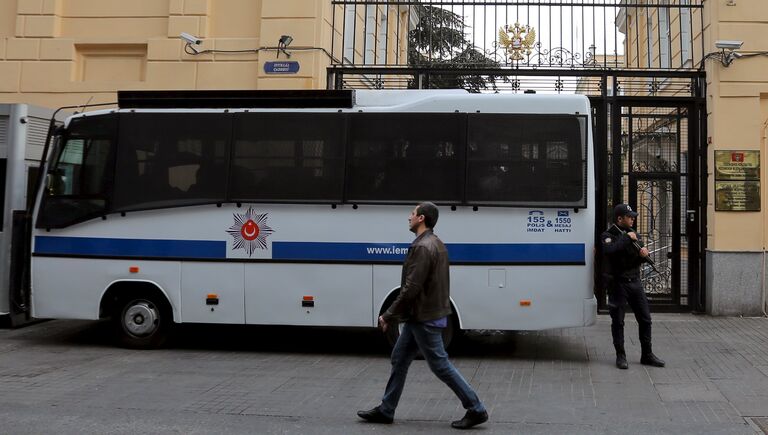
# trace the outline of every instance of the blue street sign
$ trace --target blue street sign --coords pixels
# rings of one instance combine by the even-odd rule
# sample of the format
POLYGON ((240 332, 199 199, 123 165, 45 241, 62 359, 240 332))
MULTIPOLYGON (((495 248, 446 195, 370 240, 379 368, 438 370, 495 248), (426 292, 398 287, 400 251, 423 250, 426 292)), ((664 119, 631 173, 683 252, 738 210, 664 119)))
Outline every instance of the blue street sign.
POLYGON ((299 62, 295 61, 271 61, 264 63, 264 69, 265 73, 270 74, 295 74, 300 70, 300 66, 299 62))

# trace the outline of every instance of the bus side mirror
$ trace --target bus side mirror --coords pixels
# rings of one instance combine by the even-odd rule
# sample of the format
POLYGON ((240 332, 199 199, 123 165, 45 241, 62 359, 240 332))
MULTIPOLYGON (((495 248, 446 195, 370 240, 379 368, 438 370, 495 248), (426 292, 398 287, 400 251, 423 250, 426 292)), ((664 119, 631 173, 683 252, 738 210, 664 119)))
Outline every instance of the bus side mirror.
POLYGON ((65 189, 65 183, 62 169, 53 169, 47 174, 46 179, 46 184, 47 192, 49 196, 54 196, 63 194, 65 189))

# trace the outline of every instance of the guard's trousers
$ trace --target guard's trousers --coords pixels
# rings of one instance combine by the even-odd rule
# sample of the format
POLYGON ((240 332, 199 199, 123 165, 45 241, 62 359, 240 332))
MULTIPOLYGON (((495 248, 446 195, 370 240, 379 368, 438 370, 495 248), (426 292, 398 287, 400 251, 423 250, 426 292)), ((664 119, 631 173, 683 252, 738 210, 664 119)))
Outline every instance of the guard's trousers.
POLYGON ((648 301, 641 282, 637 279, 625 280, 614 283, 609 294, 609 302, 608 300, 609 311, 612 321, 611 328, 614 345, 618 351, 623 351, 624 347, 624 320, 627 304, 632 309, 639 326, 639 340, 641 344, 643 353, 651 352, 651 318, 648 301))

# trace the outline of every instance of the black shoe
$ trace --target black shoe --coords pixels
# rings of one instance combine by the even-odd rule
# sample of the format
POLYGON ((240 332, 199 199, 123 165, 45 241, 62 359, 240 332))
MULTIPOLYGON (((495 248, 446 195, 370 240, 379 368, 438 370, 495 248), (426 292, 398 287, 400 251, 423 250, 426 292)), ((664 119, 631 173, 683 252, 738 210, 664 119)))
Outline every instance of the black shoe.
POLYGON ((483 423, 488 420, 488 415, 486 411, 479 412, 468 410, 465 415, 461 420, 453 421, 451 424, 452 427, 458 429, 468 429, 475 426, 483 423))
POLYGON ((616 359, 616 367, 620 369, 628 369, 628 363, 625 354, 617 354, 616 359))
POLYGON ((382 413, 378 406, 368 411, 358 411, 357 414, 360 418, 372 423, 377 423, 390 424, 393 422, 393 418, 387 416, 382 413))
POLYGON ((646 365, 657 367, 665 367, 665 362, 657 357, 652 353, 648 353, 642 355, 640 360, 641 364, 646 365))

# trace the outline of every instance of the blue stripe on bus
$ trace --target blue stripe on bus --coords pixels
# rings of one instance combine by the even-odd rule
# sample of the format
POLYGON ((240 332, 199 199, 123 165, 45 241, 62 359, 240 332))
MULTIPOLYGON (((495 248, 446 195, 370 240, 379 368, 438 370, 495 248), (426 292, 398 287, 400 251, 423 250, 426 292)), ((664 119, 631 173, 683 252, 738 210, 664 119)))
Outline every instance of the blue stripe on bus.
MULTIPOLYGON (((577 243, 552 243, 478 244, 450 243, 446 245, 451 262, 470 263, 534 263, 541 264, 564 263, 585 263, 585 245, 577 243)), ((402 262, 409 244, 354 243, 294 242, 276 242, 272 243, 273 259, 284 260, 309 260, 366 261, 385 261, 402 262)))
MULTIPOLYGON (((187 259, 226 259, 226 241, 213 241, 66 237, 35 236, 35 255, 68 255, 79 256, 176 258, 187 259)), ((453 243, 447 245, 451 262, 463 263, 580 264, 585 264, 585 245, 577 243, 550 243, 474 244, 453 243)), ((299 261, 380 262, 401 263, 410 244, 406 243, 303 242, 284 242, 274 241, 272 245, 272 260, 299 261)))
POLYGON ((84 255, 93 256, 130 257, 159 257, 221 259, 226 258, 226 241, 178 240, 146 239, 91 238, 87 237, 63 237, 35 236, 35 254, 84 255))

